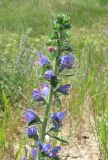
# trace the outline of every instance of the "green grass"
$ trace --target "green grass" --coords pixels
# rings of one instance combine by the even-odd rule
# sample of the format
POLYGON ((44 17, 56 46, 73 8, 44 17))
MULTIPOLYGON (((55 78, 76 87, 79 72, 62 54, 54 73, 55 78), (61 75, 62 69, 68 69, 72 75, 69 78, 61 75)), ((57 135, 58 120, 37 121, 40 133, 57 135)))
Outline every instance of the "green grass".
POLYGON ((107 160, 108 158, 108 134, 107 136, 108 128, 108 87, 107 83, 108 71, 108 53, 107 55, 108 49, 107 45, 108 47, 107 35, 100 30, 96 30, 95 26, 90 31, 86 30, 85 29, 77 33, 74 33, 72 40, 76 49, 77 49, 77 54, 76 54, 80 65, 78 70, 77 68, 77 75, 74 80, 73 86, 75 86, 74 93, 74 95, 72 109, 74 108, 75 113, 79 112, 81 115, 81 110, 80 106, 82 106, 86 100, 87 99, 88 95, 91 100, 91 104, 93 112, 94 120, 95 120, 96 128, 95 132, 97 133, 102 151, 103 153, 103 159, 107 160))
MULTIPOLYGON (((22 129, 23 125, 21 121, 22 113, 23 109, 31 104, 31 97, 32 89, 36 86, 37 80, 36 75, 36 65, 32 68, 29 67, 33 59, 36 59, 37 53, 40 49, 46 52, 46 48, 45 46, 49 32, 51 31, 51 22, 57 14, 62 12, 70 15, 71 19, 72 26, 71 35, 70 39, 75 49, 75 56, 78 62, 78 66, 75 70, 75 76, 71 80, 73 86, 73 90, 72 99, 70 97, 70 109, 72 116, 76 118, 78 115, 81 119, 82 114, 81 110, 88 96, 90 97, 93 111, 94 118, 96 123, 96 130, 104 158, 103 159, 107 160, 108 154, 108 85, 107 81, 108 73, 108 34, 107 36, 108 28, 108 8, 108 0, 62 0, 64 1, 56 0, 55 1, 51 0, 44 1, 38 0, 17 0, 1 0, 0 3, 0 66, 0 92, 1 96, 0 97, 1 104, 0 105, 0 112, 2 116, 0 118, 0 153, 3 153, 0 158, 7 154, 11 159, 15 159, 13 142, 11 136, 7 136, 9 133, 13 137, 20 130, 18 126, 20 124, 22 129), (21 55, 21 64, 17 67, 18 57, 20 58, 21 55), (32 28, 31 32, 28 36, 28 28, 32 28), (22 38, 22 33, 25 33, 23 37, 22 38), (13 124, 13 118, 15 119, 13 124), (8 154, 10 151, 12 154, 8 154)), ((19 142, 22 149, 23 140, 19 142)), ((20 149, 19 149, 16 156, 20 155, 20 149)))
MULTIPOLYGON (((73 26, 77 27, 81 27, 85 26, 90 27, 95 23, 101 21, 101 23, 106 16, 107 18, 108 13, 107 6, 108 8, 108 3, 103 3, 102 1, 102 8, 101 5, 101 0, 85 0, 87 1, 79 0, 81 1, 75 0, 62 0, 64 1, 57 0, 53 1, 53 0, 42 1, 36 0, 30 0, 32 1, 26 0, 22 0, 24 1, 18 0, 19 1, 14 0, 10 1, 9 0, 5 0, 1 2, 0 7, 0 31, 8 32, 23 33, 26 29, 31 27, 33 28, 32 35, 33 36, 42 35, 46 35, 47 32, 48 34, 51 27, 51 21, 57 14, 61 12, 68 13, 71 17, 71 19, 73 26)), ((107 21, 105 22, 103 23, 107 23, 107 21)))

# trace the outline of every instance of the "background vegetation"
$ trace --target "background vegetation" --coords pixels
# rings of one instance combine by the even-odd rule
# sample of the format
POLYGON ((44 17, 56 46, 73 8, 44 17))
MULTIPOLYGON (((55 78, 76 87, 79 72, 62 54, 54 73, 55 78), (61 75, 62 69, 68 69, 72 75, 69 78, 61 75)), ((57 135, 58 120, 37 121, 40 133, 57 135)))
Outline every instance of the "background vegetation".
MULTIPOLYGON (((108 159, 108 89, 108 1, 106 0, 43 0, 16 0, 1 0, 0 3, 0 159, 6 158, 6 156, 11 159, 15 159, 20 153, 20 149, 15 156, 15 143, 19 143, 21 148, 23 144, 23 140, 19 140, 22 134, 22 130, 24 123, 22 118, 24 108, 30 105, 34 106, 31 99, 31 93, 37 82, 36 72, 37 53, 41 50, 47 53, 47 49, 45 45, 47 41, 47 37, 51 31, 52 20, 60 13, 67 13, 71 18, 72 27, 70 40, 75 49, 74 51, 78 64, 75 70, 75 76, 71 80, 73 87, 73 92, 71 98, 70 96, 68 107, 72 116, 76 120, 78 116, 79 122, 82 118, 82 112, 85 102, 89 99, 92 112, 95 121, 95 125, 93 128, 94 134, 98 136, 100 151, 103 159, 108 159)), ((37 108, 38 112, 39 108, 37 108)))

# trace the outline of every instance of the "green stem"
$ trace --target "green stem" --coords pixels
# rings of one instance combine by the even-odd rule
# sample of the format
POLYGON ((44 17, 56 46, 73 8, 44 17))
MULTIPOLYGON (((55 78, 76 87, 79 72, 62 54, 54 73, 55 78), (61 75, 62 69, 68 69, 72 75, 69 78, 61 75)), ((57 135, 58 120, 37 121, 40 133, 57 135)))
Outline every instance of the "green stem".
MULTIPOLYGON (((47 126, 47 124, 49 117, 48 118, 51 106, 52 99, 53 95, 53 89, 51 85, 51 89, 49 97, 49 101, 46 107, 45 115, 44 116, 44 120, 42 126, 41 141, 41 143, 44 143, 46 130, 47 126)), ((58 59, 60 55, 60 45, 59 41, 61 41, 62 31, 60 31, 60 35, 58 43, 58 50, 55 61, 55 66, 54 71, 57 76, 58 68, 58 59)), ((41 153, 39 150, 38 154, 38 158, 36 159, 41 160, 41 153)))
POLYGON ((55 61, 55 73, 57 76, 58 69, 58 64, 59 66, 58 62, 58 58, 59 60, 61 49, 60 51, 61 47, 60 44, 62 36, 62 30, 60 30, 60 34, 59 39, 57 42, 58 42, 58 49, 55 61))
POLYGON ((42 131, 41 138, 42 144, 44 142, 46 130, 48 120, 49 116, 48 118, 49 115, 51 103, 53 94, 52 89, 51 87, 51 89, 49 99, 49 103, 47 104, 45 113, 44 120, 42 126, 42 131))
MULTIPOLYGON (((51 104, 53 94, 53 90, 51 86, 50 96, 49 97, 49 101, 46 107, 45 115, 44 116, 44 120, 42 126, 41 140, 42 143, 44 143, 46 130, 47 126, 48 119, 49 117, 48 118, 49 115, 51 104)), ((36 159, 41 160, 41 154, 39 150, 38 154, 38 158, 36 159)))

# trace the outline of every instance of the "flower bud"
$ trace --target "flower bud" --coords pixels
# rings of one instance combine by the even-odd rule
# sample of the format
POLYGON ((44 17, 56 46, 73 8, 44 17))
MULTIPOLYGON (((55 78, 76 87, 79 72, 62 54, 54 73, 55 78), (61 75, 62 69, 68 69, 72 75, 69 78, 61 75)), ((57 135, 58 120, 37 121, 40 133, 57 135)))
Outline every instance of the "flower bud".
POLYGON ((55 48, 51 46, 49 46, 48 49, 49 52, 51 52, 55 51, 55 48))

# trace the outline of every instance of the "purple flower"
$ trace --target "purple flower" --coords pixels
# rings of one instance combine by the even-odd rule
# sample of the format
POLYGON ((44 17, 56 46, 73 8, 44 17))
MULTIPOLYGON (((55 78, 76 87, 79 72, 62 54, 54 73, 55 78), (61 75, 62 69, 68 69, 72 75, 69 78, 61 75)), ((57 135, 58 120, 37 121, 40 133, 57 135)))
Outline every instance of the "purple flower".
POLYGON ((71 85, 69 84, 65 84, 67 85, 62 85, 56 89, 56 91, 67 95, 69 94, 69 90, 71 87, 71 85))
POLYGON ((72 54, 69 54, 60 58, 60 62, 62 66, 62 69, 67 68, 69 68, 72 64, 73 62, 74 64, 75 60, 72 54))
POLYGON ((29 109, 27 109, 24 114, 26 119, 28 123, 30 123, 34 122, 38 120, 38 118, 36 114, 33 110, 29 109))
POLYGON ((40 150, 42 149, 42 145, 39 139, 37 143, 40 150))
POLYGON ((39 101, 45 100, 44 99, 44 97, 48 95, 50 92, 50 85, 48 84, 43 84, 40 90, 39 90, 36 88, 34 89, 32 95, 34 100, 39 101))
POLYGON ((43 144, 39 141, 38 140, 38 144, 40 151, 41 149, 42 154, 45 154, 43 155, 53 158, 55 158, 59 156, 57 155, 59 150, 61 150, 61 147, 59 146, 56 147, 52 149, 52 148, 51 144, 43 144))
POLYGON ((32 138, 37 137, 37 128, 34 126, 27 128, 27 132, 28 136, 32 138))
POLYGON ((36 149, 38 148, 32 148, 31 150, 31 154, 34 160, 36 160, 38 150, 36 149))
POLYGON ((66 113, 67 112, 56 112, 58 113, 53 113, 51 116, 53 124, 53 128, 56 130, 60 129, 62 126, 62 122, 66 113))
POLYGON ((49 157, 55 158, 53 157, 58 157, 57 153, 58 155, 58 152, 62 149, 60 148, 62 147, 58 146, 54 148, 53 148, 49 154, 49 157))
POLYGON ((40 60, 39 64, 42 66, 49 64, 48 58, 41 53, 39 53, 40 60))
POLYGON ((41 152, 45 154, 48 154, 50 152, 51 148, 51 144, 42 144, 42 147, 41 152))
POLYGON ((51 145, 49 144, 42 144, 39 139, 38 144, 39 148, 43 154, 48 154, 51 150, 51 145))
POLYGON ((49 70, 44 73, 46 74, 44 74, 46 79, 48 80, 52 80, 52 79, 55 75, 53 71, 51 70, 49 70))
POLYGON ((34 99, 34 100, 39 101, 43 100, 43 96, 42 98, 41 93, 36 87, 33 91, 32 95, 34 99))
POLYGON ((53 113, 51 117, 53 118, 51 119, 59 119, 57 120, 62 121, 66 113, 67 112, 55 112, 57 113, 53 113))
POLYGON ((50 85, 48 84, 43 84, 41 90, 40 91, 42 96, 47 96, 50 92, 50 85))
POLYGON ((42 153, 47 155, 51 150, 51 144, 42 144, 39 139, 38 143, 39 149, 40 149, 42 153))
POLYGON ((23 160, 27 160, 27 158, 25 157, 23 157, 23 160))

